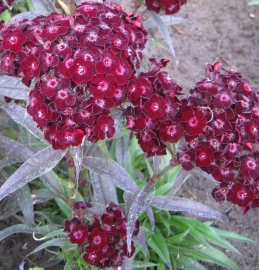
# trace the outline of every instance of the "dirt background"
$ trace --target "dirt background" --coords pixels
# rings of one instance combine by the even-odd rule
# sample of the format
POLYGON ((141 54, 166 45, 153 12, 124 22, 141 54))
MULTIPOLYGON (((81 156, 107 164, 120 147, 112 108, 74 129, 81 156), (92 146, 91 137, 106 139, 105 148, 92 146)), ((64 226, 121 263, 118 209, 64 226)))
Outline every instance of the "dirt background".
MULTIPOLYGON (((205 65, 217 61, 222 61, 224 69, 230 69, 241 72, 245 78, 249 80, 253 86, 259 88, 259 52, 258 48, 259 42, 259 5, 255 6, 247 6, 248 0, 189 0, 187 5, 183 6, 177 16, 185 18, 186 22, 178 25, 169 27, 178 60, 174 60, 163 43, 162 38, 156 29, 152 29, 150 37, 157 41, 161 41, 159 47, 151 47, 147 52, 148 57, 169 58, 172 60, 167 69, 176 82, 183 87, 186 92, 193 86, 195 82, 203 78, 205 65)), ((30 235, 13 235, 0 242, 0 270, 16 270, 26 254, 38 245, 30 235), (26 243, 26 249, 23 248, 26 243)), ((259 209, 251 210, 243 217, 239 208, 233 207, 228 214, 227 222, 218 224, 220 228, 230 230, 259 241, 258 229, 259 213, 259 209)), ((211 207, 220 211, 226 210, 226 205, 216 204, 210 194, 214 186, 214 184, 207 180, 194 178, 185 184, 179 194, 181 196, 202 202, 211 207)), ((237 264, 241 270, 259 270, 259 253, 258 246, 249 244, 240 243, 235 245, 239 250, 242 255, 237 255, 230 252, 226 252, 237 264)), ((24 268, 35 267, 52 256, 46 252, 41 252, 34 256, 30 256, 24 268)), ((0 230, 5 228, 13 224, 19 223, 18 219, 12 218, 4 221, 0 221, 0 230)), ((220 267, 206 264, 207 269, 211 270, 220 269, 227 269, 220 267)), ((54 267, 44 268, 50 270, 60 270, 64 268, 60 265, 54 267)), ((132 1, 127 0, 128 3, 132 1)))

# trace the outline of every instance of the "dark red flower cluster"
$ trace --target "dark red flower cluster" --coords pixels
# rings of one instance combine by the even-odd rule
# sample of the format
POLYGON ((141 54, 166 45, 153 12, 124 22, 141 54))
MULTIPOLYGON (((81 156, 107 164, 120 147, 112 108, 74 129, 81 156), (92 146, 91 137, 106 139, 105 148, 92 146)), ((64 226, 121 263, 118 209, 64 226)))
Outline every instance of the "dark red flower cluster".
POLYGON ((14 0, 1 0, 0 3, 0 13, 4 12, 5 10, 13 4, 14 0))
POLYGON ((77 146, 81 144, 84 137, 93 142, 106 137, 111 138, 115 134, 114 120, 110 114, 111 109, 121 104, 125 99, 125 93, 128 80, 134 77, 135 67, 139 67, 142 56, 141 50, 145 47, 147 33, 142 24, 141 15, 136 16, 132 13, 128 14, 118 5, 112 2, 108 3, 85 2, 74 10, 75 15, 67 16, 62 14, 52 13, 47 16, 40 16, 30 21, 24 20, 13 25, 0 25, 0 72, 15 76, 22 77, 25 84, 29 86, 35 83, 30 93, 27 111, 45 134, 45 138, 51 143, 54 149, 64 149, 70 146, 77 146), (32 79, 37 79, 36 83, 32 79))
MULTIPOLYGON (((77 244, 80 249, 84 253, 83 258, 85 262, 101 268, 110 267, 119 267, 123 264, 124 256, 132 257, 135 250, 133 240, 131 246, 131 252, 129 253, 127 249, 126 239, 127 219, 122 207, 114 204, 110 203, 105 212, 99 219, 96 215, 91 221, 85 220, 84 215, 80 214, 70 220, 66 220, 64 231, 69 233, 70 243, 77 244)), ((76 203, 77 213, 83 212, 88 207, 92 205, 81 202, 76 203)), ((139 232, 139 221, 137 221, 134 229, 133 236, 137 236, 139 232)))
POLYGON ((166 155, 166 143, 176 143, 185 133, 192 137, 200 134, 206 125, 206 120, 203 112, 199 109, 194 109, 190 106, 183 106, 177 96, 180 96, 182 90, 165 71, 160 70, 170 61, 163 59, 159 62, 155 59, 150 59, 155 66, 151 71, 145 73, 141 73, 138 77, 133 79, 128 82, 127 99, 131 102, 131 106, 126 109, 125 114, 127 121, 127 128, 134 132, 143 151, 146 152, 148 157, 156 155, 166 155))
POLYGON ((171 15, 177 13, 182 5, 186 4, 186 0, 145 0, 145 4, 146 4, 148 10, 153 11, 157 13, 159 13, 161 9, 164 10, 164 11, 166 15, 171 15))
POLYGON ((211 175, 220 183, 219 187, 213 190, 212 195, 216 201, 222 201, 227 200, 242 207, 244 213, 250 208, 259 207, 259 150, 258 146, 259 136, 259 94, 253 89, 248 81, 242 77, 240 73, 228 71, 221 72, 221 63, 218 62, 213 65, 207 65, 206 72, 206 78, 196 84, 195 88, 190 90, 190 96, 181 102, 195 109, 203 111, 207 121, 207 125, 203 128, 202 133, 198 136, 184 136, 187 144, 178 155, 178 160, 186 170, 191 170, 194 164, 201 169, 211 175))

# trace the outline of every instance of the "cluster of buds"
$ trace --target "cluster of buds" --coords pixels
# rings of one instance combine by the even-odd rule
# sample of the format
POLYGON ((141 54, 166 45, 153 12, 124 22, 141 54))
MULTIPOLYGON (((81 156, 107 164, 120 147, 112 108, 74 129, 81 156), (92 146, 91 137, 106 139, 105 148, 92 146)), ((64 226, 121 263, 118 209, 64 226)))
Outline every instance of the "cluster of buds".
POLYGON ((114 121, 111 115, 111 109, 121 104, 125 99, 125 93, 129 79, 133 78, 135 74, 135 67, 139 68, 142 57, 141 50, 145 47, 147 33, 142 24, 141 15, 135 16, 132 12, 128 14, 118 5, 112 2, 108 3, 85 2, 74 10, 75 15, 67 16, 62 14, 52 13, 47 16, 40 16, 30 21, 24 20, 13 25, 0 24, 0 72, 18 77, 22 77, 25 84, 33 88, 30 92, 27 110, 33 119, 44 132, 45 137, 52 145, 54 149, 65 149, 69 146, 77 146, 81 144, 85 136, 90 141, 95 142, 106 137, 111 138, 115 134, 114 121))
POLYGON ((220 183, 218 187, 213 190, 212 195, 216 201, 222 201, 227 200, 242 207, 244 213, 251 208, 259 207, 259 150, 258 146, 259 132, 259 94, 253 89, 248 81, 242 77, 240 73, 229 71, 222 72, 221 63, 218 62, 213 65, 207 65, 206 72, 206 78, 196 84, 195 88, 190 90, 190 96, 181 102, 189 106, 203 111, 207 121, 207 125, 199 136, 193 136, 185 135, 186 146, 182 147, 182 152, 178 154, 178 160, 187 171, 193 169, 193 164, 214 177, 220 183))
POLYGON ((14 0, 3 0, 1 1, 0 2, 0 13, 4 12, 5 10, 13 4, 14 0))
POLYGON ((167 15, 171 15, 177 13, 182 5, 186 4, 186 0, 145 0, 145 4, 146 4, 148 10, 158 13, 161 11, 159 10, 164 10, 165 14, 167 15))
MULTIPOLYGON (((83 254, 83 260, 91 265, 101 267, 99 268, 112 267, 120 267, 123 263, 124 257, 132 257, 135 250, 133 240, 131 244, 131 252, 128 252, 126 241, 127 219, 122 207, 111 203, 108 206, 105 213, 98 217, 95 214, 91 220, 85 218, 85 213, 87 212, 87 208, 91 208, 90 203, 76 202, 74 208, 76 217, 70 220, 66 220, 64 231, 69 233, 70 243, 77 244, 83 254)), ((133 236, 137 236, 139 232, 139 221, 137 221, 134 229, 133 236)))
POLYGON ((177 98, 182 94, 182 90, 165 71, 162 71, 161 68, 165 67, 169 61, 163 58, 159 63, 156 59, 150 59, 155 66, 151 71, 145 73, 141 73, 138 77, 131 80, 128 84, 127 98, 132 104, 126 109, 125 114, 127 120, 126 127, 134 132, 142 149, 146 153, 148 157, 156 155, 165 155, 166 151, 167 143, 175 143, 186 134, 189 136, 196 136, 202 133, 203 128, 206 126, 206 119, 203 112, 198 108, 192 108, 192 106, 185 105, 177 98))

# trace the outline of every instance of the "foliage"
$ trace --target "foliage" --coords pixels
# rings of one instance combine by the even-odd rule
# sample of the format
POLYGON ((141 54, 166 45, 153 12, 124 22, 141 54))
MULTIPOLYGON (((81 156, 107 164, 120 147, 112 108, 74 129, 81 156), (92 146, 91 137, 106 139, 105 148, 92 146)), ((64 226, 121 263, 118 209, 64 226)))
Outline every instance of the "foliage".
POLYGON ((205 261, 233 269, 239 269, 237 265, 220 250, 225 249, 240 253, 228 240, 255 243, 252 240, 237 234, 216 228, 217 222, 224 219, 223 214, 199 202, 175 196, 177 192, 198 167, 221 186, 213 193, 217 202, 225 199, 242 207, 244 212, 253 207, 258 207, 258 193, 252 184, 245 182, 252 178, 257 182, 258 172, 257 152, 251 145, 257 138, 253 124, 258 122, 257 94, 239 73, 228 72, 222 75, 220 68, 221 64, 207 65, 205 79, 197 83, 187 99, 181 99, 182 90, 163 69, 168 64, 168 59, 150 59, 151 67, 144 70, 141 66, 143 58, 142 52, 147 42, 147 28, 159 27, 172 54, 176 55, 167 26, 183 22, 183 18, 167 16, 177 12, 186 0, 177 0, 173 7, 162 2, 158 9, 154 7, 154 0, 136 4, 146 4, 150 17, 143 25, 141 16, 123 11, 119 5, 93 2, 80 5, 82 1, 77 1, 71 6, 63 2, 56 6, 50 1, 31 0, 18 2, 4 11, 0 18, 10 22, 6 27, 0 24, 1 37, 0 57, 0 93, 8 104, 2 106, 7 115, 1 115, 0 198, 5 210, 0 217, 0 221, 16 214, 23 222, 0 231, 0 240, 16 233, 32 233, 35 240, 44 242, 26 256, 31 255, 43 249, 49 250, 56 258, 55 263, 64 262, 64 269, 93 269, 109 267, 127 269, 205 269, 201 262, 205 261), (228 140, 226 134, 231 134, 233 128, 243 141, 237 143, 232 137, 228 140), (229 145, 236 146, 235 151, 244 156, 237 160, 229 149, 229 145), (220 136, 222 145, 214 147, 220 136), (216 125, 219 121, 224 122, 223 128, 216 125), (73 8, 76 15, 69 15, 73 8), (244 121, 239 123, 241 115, 244 121), (239 176, 234 181, 233 175, 239 176), (244 97, 249 96, 250 102, 244 97), (165 15, 158 15, 165 11, 165 15))

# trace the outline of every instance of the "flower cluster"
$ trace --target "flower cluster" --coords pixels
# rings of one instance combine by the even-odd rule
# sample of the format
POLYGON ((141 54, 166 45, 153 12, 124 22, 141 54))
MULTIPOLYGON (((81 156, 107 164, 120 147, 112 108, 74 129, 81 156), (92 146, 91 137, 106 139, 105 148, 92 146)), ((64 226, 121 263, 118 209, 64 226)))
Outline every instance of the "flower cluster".
POLYGON ((147 33, 142 24, 141 15, 135 16, 132 12, 128 14, 118 5, 112 2, 108 3, 85 2, 74 10, 75 15, 67 16, 62 14, 52 13, 47 16, 40 16, 30 21, 24 20, 13 25, 0 25, 0 72, 15 76, 22 77, 25 84, 34 87, 30 92, 27 110, 33 119, 44 132, 46 138, 52 145, 54 149, 65 149, 69 146, 77 146, 81 144, 84 137, 93 142, 113 137, 115 131, 113 118, 110 114, 112 108, 120 105, 125 99, 125 93, 128 80, 134 77, 135 69, 139 67, 142 56, 141 50, 145 47, 147 33))
POLYGON ((148 10, 153 11, 157 13, 159 13, 161 9, 164 10, 164 11, 166 15, 171 15, 177 13, 182 5, 186 4, 186 0, 145 0, 145 4, 146 4, 148 10))
MULTIPOLYGON (((83 260, 87 263, 101 268, 110 267, 119 267, 123 264, 124 256, 132 257, 135 250, 133 240, 131 246, 131 252, 129 253, 127 248, 126 239, 127 219, 122 207, 112 203, 106 208, 106 212, 99 218, 96 216, 93 217, 92 222, 86 220, 83 213, 86 208, 90 207, 92 205, 81 202, 75 203, 76 212, 80 214, 70 220, 66 220, 64 232, 68 232, 71 243, 78 245, 84 255, 83 256, 83 260)), ((139 232, 139 221, 137 221, 134 229, 133 236, 137 236, 139 232)))
POLYGON ((148 157, 156 155, 166 155, 166 143, 176 143, 185 134, 192 136, 198 136, 206 125, 206 119, 202 110, 186 105, 183 106, 182 102, 178 98, 181 94, 182 89, 174 82, 167 72, 160 70, 168 64, 169 60, 163 59, 159 62, 155 59, 150 59, 155 66, 151 71, 145 73, 141 73, 138 77, 133 79, 128 82, 127 98, 132 104, 126 109, 125 114, 127 120, 126 127, 134 132, 142 149, 146 153, 148 157))
POLYGON ((0 13, 4 12, 7 8, 13 4, 14 0, 3 0, 1 1, 0 2, 0 13))
POLYGON ((211 175, 220 183, 218 187, 213 190, 212 195, 216 201, 222 201, 227 200, 242 207, 244 213, 251 208, 259 207, 259 150, 258 146, 259 132, 259 94, 253 89, 248 81, 242 77, 240 73, 229 71, 221 72, 221 63, 218 62, 213 65, 207 65, 206 72, 206 78, 196 84, 195 88, 191 89, 189 99, 182 100, 183 104, 202 110, 207 120, 207 124, 199 136, 185 136, 186 146, 182 148, 182 153, 178 153, 178 160, 186 170, 191 170, 194 164, 201 169, 211 175))

